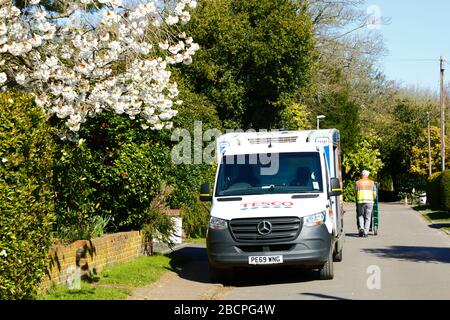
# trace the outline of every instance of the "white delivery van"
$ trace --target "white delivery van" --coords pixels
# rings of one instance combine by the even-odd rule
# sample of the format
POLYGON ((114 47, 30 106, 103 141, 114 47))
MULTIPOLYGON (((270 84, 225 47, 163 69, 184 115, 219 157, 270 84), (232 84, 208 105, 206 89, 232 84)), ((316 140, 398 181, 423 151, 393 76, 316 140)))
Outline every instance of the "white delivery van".
POLYGON ((218 167, 212 195, 208 184, 203 184, 200 197, 202 201, 212 201, 207 238, 207 252, 212 276, 217 280, 229 275, 236 268, 253 268, 274 267, 288 265, 317 269, 321 279, 333 279, 333 261, 341 261, 344 238, 342 198, 342 178, 340 154, 340 135, 338 130, 327 130, 278 132, 231 133, 217 138, 217 149, 218 167))

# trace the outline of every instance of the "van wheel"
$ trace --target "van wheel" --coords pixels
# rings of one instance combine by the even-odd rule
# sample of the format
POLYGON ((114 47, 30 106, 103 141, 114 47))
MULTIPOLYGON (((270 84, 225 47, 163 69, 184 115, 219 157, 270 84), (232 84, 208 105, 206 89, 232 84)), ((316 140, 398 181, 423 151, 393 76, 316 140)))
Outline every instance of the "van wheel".
POLYGON ((330 249, 329 257, 328 258, 326 262, 319 270, 319 279, 322 280, 330 280, 334 278, 333 259, 333 249, 330 249))
POLYGON ((340 250, 340 251, 334 254, 334 262, 342 262, 343 258, 343 249, 340 250))

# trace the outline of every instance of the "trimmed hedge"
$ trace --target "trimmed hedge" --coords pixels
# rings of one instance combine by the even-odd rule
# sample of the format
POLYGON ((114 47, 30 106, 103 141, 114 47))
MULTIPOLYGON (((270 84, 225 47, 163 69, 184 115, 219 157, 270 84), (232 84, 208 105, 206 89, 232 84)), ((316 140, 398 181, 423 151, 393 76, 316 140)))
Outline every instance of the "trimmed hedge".
POLYGON ((450 170, 446 170, 441 174, 440 183, 441 208, 445 210, 450 211, 450 170))
POLYGON ((427 197, 427 201, 431 208, 437 210, 441 209, 441 191, 440 193, 441 185, 441 181, 442 173, 435 173, 429 177, 426 189, 427 197))
POLYGON ((51 240, 51 228, 54 217, 51 181, 53 145, 50 129, 40 108, 33 105, 31 98, 19 93, 8 92, 0 94, 0 226, 0 299, 27 299, 33 297, 47 266, 46 257, 51 240))

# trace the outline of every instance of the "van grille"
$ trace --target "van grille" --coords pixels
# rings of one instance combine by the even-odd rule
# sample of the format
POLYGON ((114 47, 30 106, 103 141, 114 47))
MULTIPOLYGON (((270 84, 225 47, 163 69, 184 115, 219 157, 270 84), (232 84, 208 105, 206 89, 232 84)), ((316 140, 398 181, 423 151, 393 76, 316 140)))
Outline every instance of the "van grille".
POLYGON ((275 143, 293 143, 297 142, 298 137, 296 136, 291 136, 289 137, 283 137, 263 138, 250 138, 248 139, 250 144, 269 144, 270 142, 275 143))
POLYGON ((302 226, 302 220, 295 217, 278 217, 276 218, 260 218, 238 219, 234 219, 230 221, 230 229, 234 239, 238 242, 258 242, 262 243, 267 242, 285 242, 295 240, 300 233, 302 226), (272 230, 268 235, 263 235, 258 232, 258 225, 264 221, 270 222, 272 226, 272 230))

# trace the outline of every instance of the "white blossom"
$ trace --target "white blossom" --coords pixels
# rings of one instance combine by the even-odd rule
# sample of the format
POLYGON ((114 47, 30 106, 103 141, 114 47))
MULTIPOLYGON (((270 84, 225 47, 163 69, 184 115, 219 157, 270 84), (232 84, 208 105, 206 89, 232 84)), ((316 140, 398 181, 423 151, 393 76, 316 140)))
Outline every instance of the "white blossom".
POLYGON ((1 85, 7 81, 7 76, 4 72, 0 72, 0 85, 1 85))
MULTIPOLYGON (((159 130, 172 128, 173 124, 170 120, 178 113, 173 108, 181 104, 182 100, 175 100, 179 93, 176 83, 171 83, 171 72, 166 69, 168 65, 180 63, 192 64, 192 57, 200 47, 184 31, 172 36, 167 30, 153 33, 165 36, 146 37, 149 28, 164 28, 190 19, 189 8, 194 8, 198 2, 190 0, 176 0, 172 11, 168 12, 154 0, 132 5, 118 0, 79 0, 82 5, 101 3, 105 5, 104 9, 98 11, 97 22, 84 25, 53 17, 43 7, 38 6, 32 10, 21 10, 6 2, 0 3, 0 70, 8 70, 8 77, 5 72, 0 72, 0 85, 6 83, 9 76, 33 95, 36 103, 50 116, 62 119, 70 131, 77 132, 86 119, 103 112, 112 112, 125 115, 140 122, 143 129, 159 130), (24 58, 26 65, 15 62, 20 60, 2 59, 2 53, 9 53, 15 56, 24 58), (122 68, 115 68, 123 61, 130 62, 122 68), (155 46, 163 51, 160 56, 156 55, 155 46)), ((77 19, 87 13, 67 0, 62 0, 63 4, 69 5, 71 13, 77 13, 77 19)), ((39 0, 28 1, 29 4, 39 5, 39 0)))
POLYGON ((164 124, 160 122, 160 123, 155 124, 153 127, 151 127, 152 130, 156 130, 159 131, 163 129, 164 128, 164 124))
POLYGON ((24 85, 26 82, 26 77, 25 73, 18 73, 15 78, 16 82, 20 85, 24 85))
POLYGON ((166 20, 166 22, 169 26, 177 24, 179 21, 179 17, 177 16, 170 15, 166 18, 165 22, 166 20))
POLYGON ((190 0, 189 6, 190 8, 195 9, 197 5, 197 1, 193 0, 191 2, 190 0))
POLYGON ((37 10, 34 14, 34 18, 37 20, 41 20, 45 19, 46 15, 46 12, 43 10, 37 10))
POLYGON ((7 253, 5 249, 4 249, 0 252, 0 256, 7 257, 7 253))

